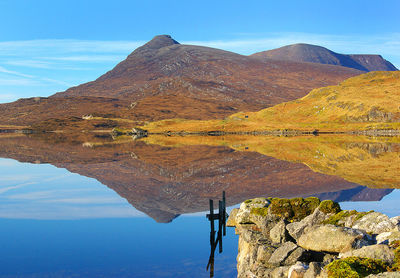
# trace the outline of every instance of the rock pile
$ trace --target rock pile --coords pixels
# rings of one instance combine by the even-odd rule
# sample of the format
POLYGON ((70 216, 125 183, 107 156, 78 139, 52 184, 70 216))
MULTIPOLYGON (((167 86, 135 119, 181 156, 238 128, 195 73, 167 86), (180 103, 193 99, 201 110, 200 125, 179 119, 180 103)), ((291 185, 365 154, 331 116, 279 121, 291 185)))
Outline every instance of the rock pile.
POLYGON ((317 197, 285 199, 273 198, 258 198, 245 201, 241 204, 239 209, 233 209, 226 225, 236 227, 236 232, 239 236, 239 247, 237 261, 238 277, 305 277, 376 277, 400 277, 400 231, 400 217, 391 218, 378 212, 362 212, 341 210, 339 204, 329 200, 321 202, 317 197))

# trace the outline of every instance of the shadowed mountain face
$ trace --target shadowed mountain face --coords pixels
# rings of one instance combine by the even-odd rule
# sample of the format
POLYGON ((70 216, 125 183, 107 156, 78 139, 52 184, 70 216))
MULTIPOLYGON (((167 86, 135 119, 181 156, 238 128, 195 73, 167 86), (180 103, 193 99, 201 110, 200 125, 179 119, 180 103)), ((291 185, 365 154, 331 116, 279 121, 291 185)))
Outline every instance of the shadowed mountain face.
POLYGON ((357 69, 363 71, 396 71, 397 69, 388 61, 383 58, 379 55, 350 55, 340 54, 323 47, 309 44, 294 44, 271 50, 256 53, 250 56, 264 61, 268 59, 302 62, 307 62, 323 64, 337 65, 357 69))
MULTIPOLYGON (((218 200, 224 190, 227 195, 227 206, 235 205, 247 199, 261 196, 286 197, 307 196, 357 188, 358 184, 349 182, 340 177, 313 172, 308 166, 298 163, 293 163, 249 151, 241 152, 225 146, 217 146, 193 145, 176 147, 147 144, 141 141, 134 141, 128 137, 116 141, 95 137, 79 137, 67 140, 59 135, 35 138, 23 136, 17 137, 0 137, 0 157, 11 158, 22 162, 39 163, 48 163, 97 180, 115 191, 137 209, 147 214, 158 222, 169 222, 181 214, 208 210, 208 199, 218 200)), ((391 192, 377 190, 375 197, 369 197, 368 200, 377 199, 391 192)), ((353 193, 347 193, 345 200, 350 200, 354 194, 360 195, 358 190, 353 193)))

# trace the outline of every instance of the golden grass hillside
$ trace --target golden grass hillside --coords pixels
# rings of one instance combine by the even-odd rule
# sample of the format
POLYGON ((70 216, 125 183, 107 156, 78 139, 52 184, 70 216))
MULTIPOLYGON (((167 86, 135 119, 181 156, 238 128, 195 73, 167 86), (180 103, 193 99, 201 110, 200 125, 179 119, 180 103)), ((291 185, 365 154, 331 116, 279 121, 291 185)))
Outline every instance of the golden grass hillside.
POLYGON ((264 155, 291 162, 305 164, 312 170, 323 174, 340 176, 348 181, 374 188, 400 188, 400 137, 372 137, 347 135, 335 136, 302 136, 288 137, 235 135, 219 136, 171 136, 153 135, 142 139, 150 144, 156 144, 171 147, 178 147, 192 145, 226 146, 238 151, 257 152, 264 155))
POLYGON ((317 129, 321 131, 346 131, 380 129, 400 129, 400 71, 393 72, 372 72, 350 78, 335 86, 330 86, 312 90, 309 94, 302 98, 293 101, 287 102, 256 112, 242 112, 234 114, 222 120, 200 121, 194 121, 179 119, 173 119, 153 122, 141 127, 151 132, 162 133, 167 131, 176 132, 204 132, 211 131, 240 132, 263 131, 291 129, 306 131, 311 131, 317 129))

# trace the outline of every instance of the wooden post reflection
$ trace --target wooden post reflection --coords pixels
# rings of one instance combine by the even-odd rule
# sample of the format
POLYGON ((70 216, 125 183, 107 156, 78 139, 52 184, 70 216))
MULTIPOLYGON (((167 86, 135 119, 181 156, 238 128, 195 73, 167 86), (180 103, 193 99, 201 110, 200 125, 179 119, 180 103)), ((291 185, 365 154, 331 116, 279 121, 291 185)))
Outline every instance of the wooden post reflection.
POLYGON ((218 201, 218 213, 214 215, 213 200, 209 200, 210 209, 210 213, 206 215, 207 218, 210 222, 210 244, 211 250, 209 260, 206 269, 210 271, 210 277, 214 277, 214 257, 215 251, 217 246, 219 246, 219 253, 222 253, 223 250, 222 239, 226 234, 226 220, 228 216, 226 212, 226 200, 225 191, 223 191, 222 197, 222 201, 218 201), (214 220, 218 220, 218 227, 217 238, 215 238, 215 231, 214 220))

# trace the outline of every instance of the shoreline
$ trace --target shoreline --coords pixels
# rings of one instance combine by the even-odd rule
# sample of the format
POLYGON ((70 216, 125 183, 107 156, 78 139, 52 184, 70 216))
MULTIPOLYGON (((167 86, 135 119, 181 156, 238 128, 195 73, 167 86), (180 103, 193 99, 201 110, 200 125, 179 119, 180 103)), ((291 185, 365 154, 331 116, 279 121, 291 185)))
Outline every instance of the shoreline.
POLYGON ((251 131, 229 132, 216 130, 214 131, 189 132, 181 131, 175 132, 171 131, 161 132, 150 132, 133 127, 132 131, 122 131, 114 129, 112 130, 81 130, 77 131, 65 130, 51 130, 47 131, 43 130, 37 130, 24 127, 18 128, 4 128, 0 127, 0 133, 20 133, 24 134, 45 133, 84 133, 88 132, 97 133, 108 133, 116 135, 134 135, 140 137, 155 135, 174 136, 214 136, 237 135, 262 136, 298 136, 311 135, 315 136, 322 135, 355 135, 378 136, 400 136, 400 130, 394 129, 379 129, 365 130, 343 131, 325 131, 315 130, 311 131, 293 130, 284 129, 280 130, 262 131, 251 131))

